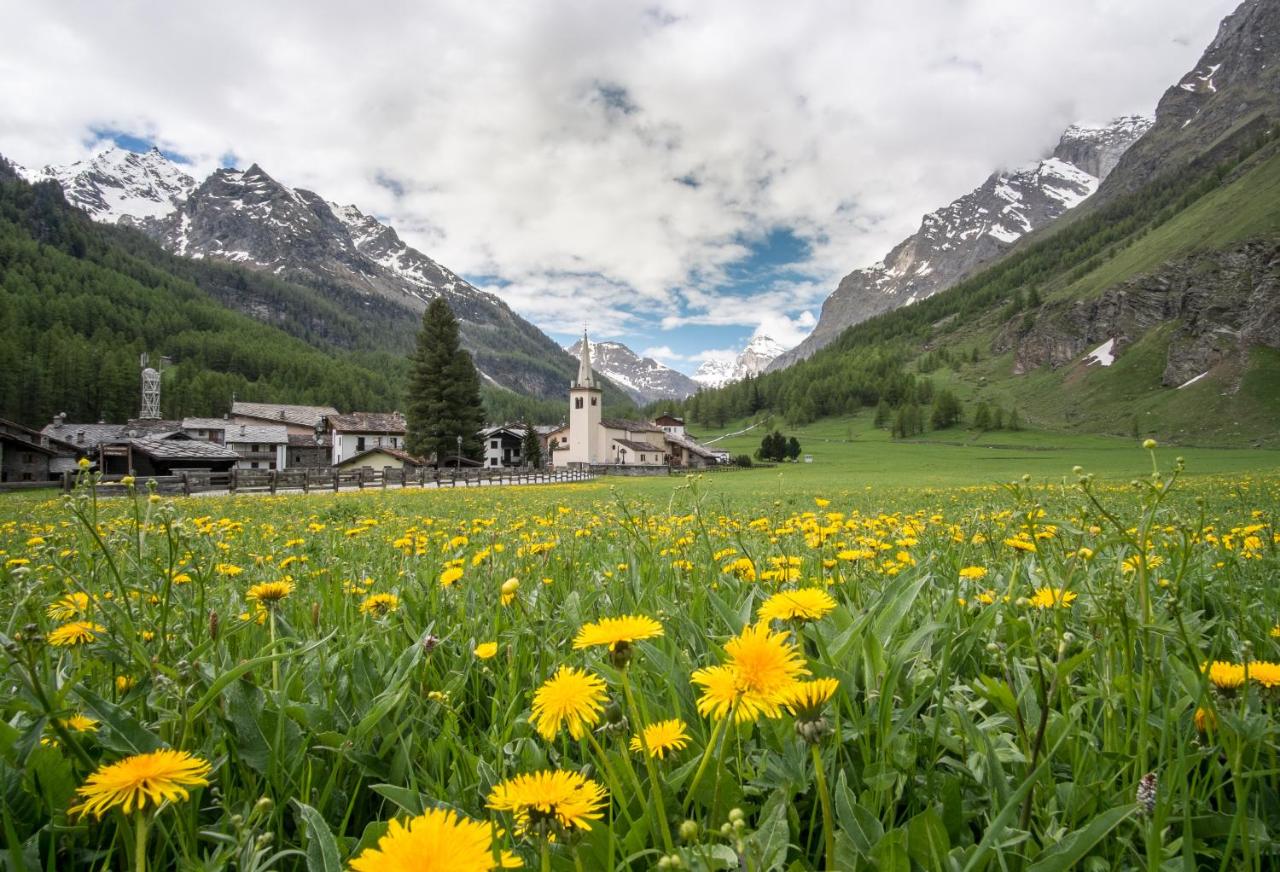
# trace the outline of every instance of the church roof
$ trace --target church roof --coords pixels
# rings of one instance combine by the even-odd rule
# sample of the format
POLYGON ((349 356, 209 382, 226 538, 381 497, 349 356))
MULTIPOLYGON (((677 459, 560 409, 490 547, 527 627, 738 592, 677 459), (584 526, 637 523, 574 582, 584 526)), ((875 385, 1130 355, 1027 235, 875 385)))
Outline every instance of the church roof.
POLYGON ((660 427, 648 422, 642 421, 623 419, 602 419, 600 423, 606 428, 622 430, 634 433, 645 432, 663 432, 660 427))
POLYGON ((650 443, 637 441, 628 439, 621 439, 615 438, 612 442, 634 451, 645 452, 661 452, 662 449, 650 443))

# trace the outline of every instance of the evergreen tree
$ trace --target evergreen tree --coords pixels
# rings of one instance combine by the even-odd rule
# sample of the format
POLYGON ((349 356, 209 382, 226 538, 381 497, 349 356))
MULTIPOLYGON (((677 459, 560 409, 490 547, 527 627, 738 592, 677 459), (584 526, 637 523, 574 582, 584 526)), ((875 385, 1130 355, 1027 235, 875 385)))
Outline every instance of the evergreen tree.
POLYGON ((536 468, 542 467, 541 447, 539 438, 533 424, 526 422, 525 427, 526 431, 522 441, 522 454, 525 465, 536 468))
POLYGON ((976 408, 973 423, 974 428, 981 431, 985 431, 991 428, 991 413, 989 408, 985 402, 980 402, 976 408))
POLYGON ((437 459, 457 451, 457 436, 462 436, 463 453, 474 457, 481 449, 478 432, 483 422, 483 407, 480 400, 479 377, 469 354, 459 348, 458 323, 443 297, 436 297, 428 306, 423 315, 412 363, 407 411, 407 446, 410 452, 424 456, 436 455, 437 459))
POLYGON ((797 460, 801 453, 801 447, 797 437, 793 436, 787 440, 786 449, 787 458, 793 461, 797 460))
POLYGON ((934 429, 946 429, 960 422, 962 409, 959 401, 950 390, 941 390, 935 397, 930 425, 934 429))
POLYGON ((1017 431, 1021 429, 1020 417, 1015 406, 1010 413, 1008 423, 1008 428, 1012 431, 1017 431))
POLYGON ((991 428, 995 430, 1003 429, 1004 425, 1004 410, 998 405, 994 407, 992 414, 992 421, 991 428))
POLYGON ((881 399, 876 408, 874 422, 874 426, 879 429, 883 429, 889 424, 892 413, 891 408, 886 400, 881 399))

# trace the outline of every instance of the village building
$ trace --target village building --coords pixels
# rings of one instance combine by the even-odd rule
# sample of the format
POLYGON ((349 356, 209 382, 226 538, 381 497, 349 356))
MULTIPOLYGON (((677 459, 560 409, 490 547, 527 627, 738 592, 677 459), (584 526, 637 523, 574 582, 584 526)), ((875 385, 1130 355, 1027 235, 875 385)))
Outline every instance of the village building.
POLYGON ((427 465, 424 460, 400 449, 387 447, 374 447, 350 456, 336 465, 338 469, 347 470, 359 469, 384 470, 388 468, 397 469, 417 469, 427 465))
POLYGON ((487 468, 512 467, 524 465, 524 441, 528 432, 527 428, 504 425, 482 429, 479 434, 484 446, 484 454, 483 465, 487 468))
POLYGON ((175 475, 185 472, 224 472, 233 468, 240 460, 240 456, 231 448, 188 436, 180 431, 164 435, 129 439, 103 446, 118 450, 107 452, 105 456, 109 463, 105 472, 149 476, 175 475), (112 463, 121 459, 120 449, 124 451, 124 464, 112 463))
POLYGON ((286 425, 237 423, 225 418, 185 418, 182 423, 182 430, 190 436, 228 447, 241 457, 235 468, 249 470, 281 470, 287 468, 287 450, 289 439, 286 425))
POLYGON ((43 433, 0 418, 0 483, 23 482, 46 482, 58 479, 64 471, 75 469, 77 457, 74 448, 43 433))
POLYGON ((373 448, 404 449, 407 427, 405 419, 399 412, 383 413, 359 413, 327 415, 328 435, 332 450, 330 463, 338 466, 343 460, 373 448))
POLYGON ((578 376, 569 389, 569 423, 548 433, 549 455, 556 468, 595 465, 700 467, 714 463, 713 454, 686 434, 683 420, 667 414, 652 422, 602 418, 602 390, 598 387, 591 367, 589 344, 585 332, 581 344, 578 376))

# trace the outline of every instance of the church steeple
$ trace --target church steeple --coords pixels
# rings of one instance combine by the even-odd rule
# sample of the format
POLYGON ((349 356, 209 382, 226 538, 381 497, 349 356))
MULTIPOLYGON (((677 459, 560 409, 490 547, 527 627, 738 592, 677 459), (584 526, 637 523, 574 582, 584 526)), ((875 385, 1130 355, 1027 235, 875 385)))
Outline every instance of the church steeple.
POLYGON ((580 358, 578 376, 574 387, 584 387, 591 388, 595 387, 591 368, 589 344, 586 330, 584 329, 580 349, 580 358))

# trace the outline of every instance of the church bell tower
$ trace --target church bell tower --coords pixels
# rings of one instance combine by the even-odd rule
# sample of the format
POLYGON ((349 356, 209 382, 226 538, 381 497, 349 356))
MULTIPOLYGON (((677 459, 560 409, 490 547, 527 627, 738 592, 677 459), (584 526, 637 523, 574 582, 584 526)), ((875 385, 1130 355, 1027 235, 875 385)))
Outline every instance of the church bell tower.
POLYGON ((606 462, 602 445, 601 417, 602 413, 602 390, 596 386, 590 363, 590 349, 587 334, 584 328, 580 351, 579 369, 577 378, 570 388, 569 431, 569 456, 566 461, 571 464, 589 464, 606 462))

